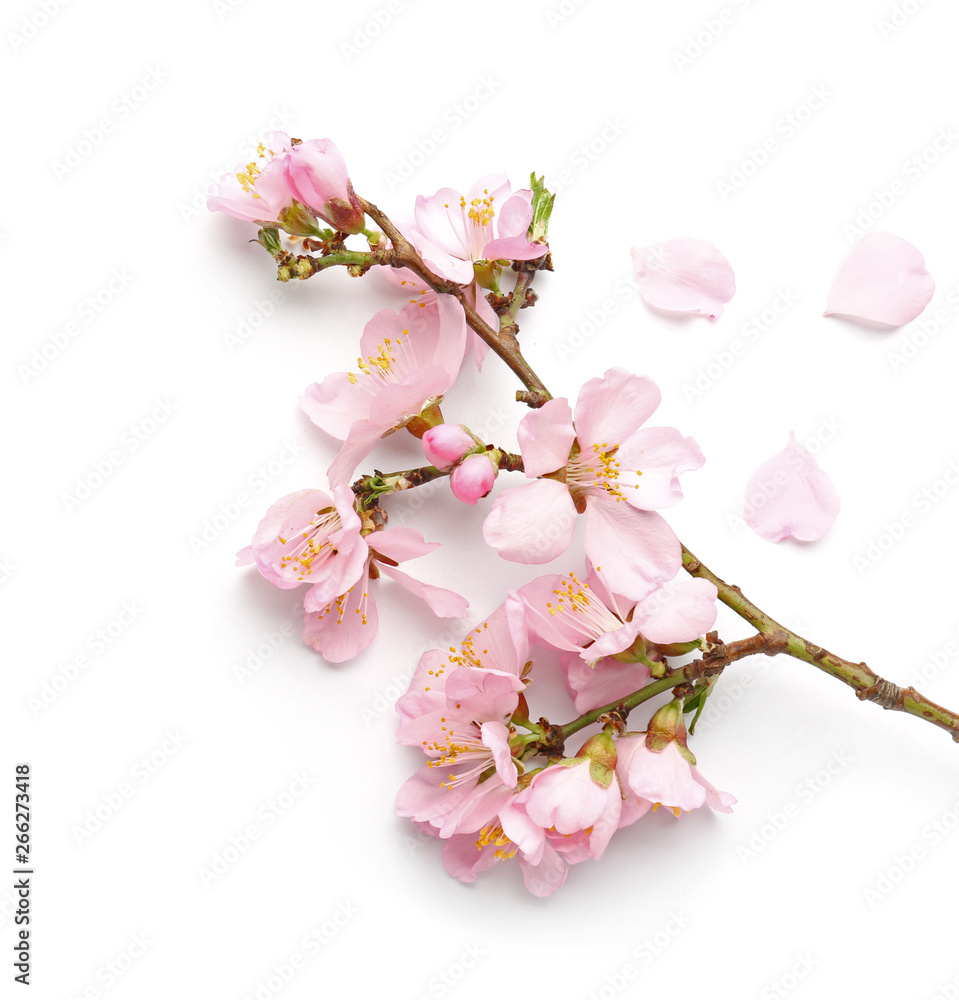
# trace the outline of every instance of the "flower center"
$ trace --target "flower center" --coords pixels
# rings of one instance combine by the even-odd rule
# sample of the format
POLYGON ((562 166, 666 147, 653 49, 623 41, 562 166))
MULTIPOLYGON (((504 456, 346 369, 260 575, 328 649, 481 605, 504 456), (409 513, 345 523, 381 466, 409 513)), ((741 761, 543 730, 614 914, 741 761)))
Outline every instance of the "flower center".
POLYGON ((428 761, 428 767, 457 767, 462 769, 448 774, 448 780, 441 783, 441 787, 449 790, 457 785, 479 778, 482 773, 494 765, 491 749, 482 741, 480 729, 475 723, 467 723, 465 730, 455 731, 442 717, 441 728, 444 735, 431 743, 424 742, 425 751, 440 754, 436 760, 428 761))
POLYGON ((280 535, 278 539, 282 545, 290 545, 290 549, 281 556, 280 565, 281 569, 298 573, 298 580, 302 581, 312 574, 315 564, 321 565, 338 551, 330 542, 330 536, 341 527, 341 520, 334 506, 318 510, 309 525, 295 538, 285 538, 280 535))
MULTIPOLYGON (((402 339, 385 338, 377 347, 377 353, 364 359, 359 357, 356 362, 360 372, 380 384, 397 384, 399 380, 392 367, 397 364, 397 354, 403 351, 406 341, 402 339)), ((351 372, 349 378, 351 384, 356 384, 360 378, 355 374, 351 372)), ((408 329, 402 329, 400 338, 406 338, 409 334, 408 329)))
MULTIPOLYGON (((261 171, 261 167, 255 161, 248 163, 245 171, 236 173, 236 176, 243 190, 255 198, 261 198, 262 196, 256 192, 254 188, 256 179, 261 171)), ((265 160, 271 159, 275 155, 273 149, 267 150, 264 144, 260 143, 257 147, 258 159, 265 160)))
POLYGON ((560 586, 552 592, 558 598, 557 602, 547 602, 548 613, 552 616, 560 616, 568 626, 583 638, 582 645, 587 645, 607 633, 617 631, 624 625, 623 621, 616 615, 599 599, 588 594, 589 587, 588 583, 582 583, 572 571, 560 586))
POLYGON ((335 624, 340 626, 350 614, 359 615, 362 626, 368 625, 367 607, 368 603, 368 577, 365 573, 362 579, 345 593, 334 598, 326 608, 318 614, 317 621, 321 621, 329 614, 335 611, 337 618, 335 624))
POLYGON ((465 196, 461 196, 460 208, 466 212, 466 217, 474 227, 485 228, 495 216, 493 205, 494 197, 489 195, 488 190, 484 190, 485 198, 473 198, 467 207, 465 196))
POLYGON ((512 858, 519 848, 505 834, 500 824, 492 826, 484 826, 480 831, 476 843, 477 850, 482 850, 485 846, 495 845, 494 856, 502 860, 512 858), (512 849, 506 850, 508 845, 512 845, 512 849))
POLYGON ((583 448, 569 460, 566 472, 566 480, 574 499, 584 499, 589 493, 601 490, 613 496, 619 502, 626 498, 621 490, 630 488, 639 489, 639 483, 622 482, 622 476, 642 476, 642 470, 637 470, 633 473, 622 469, 616 454, 619 448, 618 444, 610 445, 605 443, 593 443, 590 449, 583 448))

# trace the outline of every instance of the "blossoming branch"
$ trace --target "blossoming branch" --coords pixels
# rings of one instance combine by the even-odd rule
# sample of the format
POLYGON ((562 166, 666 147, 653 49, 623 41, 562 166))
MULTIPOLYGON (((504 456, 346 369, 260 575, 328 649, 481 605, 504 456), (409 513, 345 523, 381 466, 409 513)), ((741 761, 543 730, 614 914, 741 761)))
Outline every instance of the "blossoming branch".
MULTIPOLYGON (((514 191, 504 175, 488 174, 463 193, 448 187, 417 199, 402 226, 354 191, 343 157, 329 139, 302 141, 271 132, 246 170, 224 180, 208 206, 257 225, 257 242, 272 256, 279 281, 306 280, 336 266, 357 277, 380 273, 396 288, 397 306, 376 312, 363 329, 355 371, 323 374, 305 389, 299 404, 316 426, 341 444, 326 478, 274 502, 237 560, 254 566, 271 585, 303 592, 303 640, 330 663, 351 660, 372 643, 378 628, 376 596, 389 597, 388 579, 419 597, 439 617, 464 618, 467 598, 398 568, 438 547, 412 528, 388 525, 388 497, 445 478, 455 502, 476 505, 489 495, 500 474, 512 480, 490 504, 481 539, 461 538, 464 550, 483 542, 511 562, 537 566, 567 555, 571 570, 543 575, 508 590, 501 604, 457 643, 421 654, 408 691, 397 703, 399 742, 420 749, 424 763, 399 790, 395 809, 443 844, 443 864, 466 883, 500 861, 515 860, 531 893, 548 896, 565 881, 570 866, 601 857, 614 833, 662 806, 678 818, 699 807, 729 813, 736 800, 703 777, 688 741, 726 666, 746 656, 787 654, 834 676, 864 700, 927 720, 959 739, 959 716, 791 632, 708 568, 680 542, 663 513, 683 500, 681 477, 703 466, 704 456, 694 438, 654 422, 661 392, 649 377, 615 367, 586 379, 575 398, 553 397, 518 347, 519 312, 536 304, 535 275, 552 267, 547 235, 554 197, 534 174, 529 188, 514 191), (444 414, 445 399, 465 363, 482 370, 491 352, 520 380, 516 453, 444 414), (379 463, 392 434, 404 431, 421 441, 424 465, 390 473, 358 471, 371 456, 379 463), (558 661, 568 698, 569 721, 557 723, 531 711, 530 703, 554 680, 543 659, 558 661), (750 626, 745 637, 724 642, 714 630, 718 599, 750 626), (584 519, 582 553, 572 547, 577 519, 584 519), (637 725, 636 714, 649 702, 649 715, 637 725)), ((932 296, 932 280, 917 249, 888 233, 863 239, 841 266, 829 295, 829 310, 895 326, 919 314, 932 296)), ((717 317, 736 291, 732 268, 714 245, 686 238, 632 251, 639 293, 656 308, 717 317)), ((748 523, 770 540, 821 538, 840 512, 832 480, 794 439, 755 472, 768 500, 748 523)))

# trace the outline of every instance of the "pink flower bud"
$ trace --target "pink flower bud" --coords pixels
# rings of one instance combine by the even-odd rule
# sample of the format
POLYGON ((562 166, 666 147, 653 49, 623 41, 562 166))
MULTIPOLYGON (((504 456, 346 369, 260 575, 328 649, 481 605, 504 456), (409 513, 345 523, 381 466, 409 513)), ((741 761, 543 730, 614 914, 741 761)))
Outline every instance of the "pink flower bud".
POLYGON ((444 423, 431 428, 422 435, 423 451, 428 461, 437 468, 445 470, 456 464, 472 449, 476 447, 476 443, 461 425, 444 423))
POLYGON ((496 470, 487 454, 482 453, 467 457, 453 472, 450 478, 450 484, 454 496, 462 502, 473 505, 481 498, 486 496, 492 488, 496 477, 496 470))
POLYGON ((307 206, 317 215, 340 232, 355 233, 362 231, 365 216, 349 179, 345 162, 335 145, 328 139, 303 141, 293 145, 286 163, 286 177, 290 189, 298 200, 307 206))

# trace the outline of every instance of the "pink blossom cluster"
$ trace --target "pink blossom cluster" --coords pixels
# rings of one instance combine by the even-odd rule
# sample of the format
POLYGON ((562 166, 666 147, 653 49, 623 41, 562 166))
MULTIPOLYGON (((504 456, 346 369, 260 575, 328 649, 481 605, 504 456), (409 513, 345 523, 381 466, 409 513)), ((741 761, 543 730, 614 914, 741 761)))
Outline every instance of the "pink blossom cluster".
POLYGON ((530 658, 532 644, 565 651, 564 674, 578 711, 586 704, 617 711, 617 703, 647 683, 653 647, 693 640, 714 622, 716 590, 701 580, 678 582, 635 603, 612 593, 599 573, 591 570, 585 583, 570 577, 545 576, 509 596, 499 609, 469 632, 458 646, 427 651, 420 660, 407 693, 397 702, 399 743, 420 748, 426 760, 401 788, 396 801, 397 813, 414 821, 422 831, 443 841, 442 860, 449 873, 468 883, 500 861, 516 860, 530 893, 546 897, 564 883, 570 865, 601 857, 614 833, 662 805, 678 817, 703 805, 729 813, 735 797, 714 788, 699 771, 688 747, 681 701, 670 701, 653 713, 643 732, 628 731, 623 720, 627 710, 599 717, 601 728, 570 755, 549 746, 547 759, 538 758, 545 720, 533 724, 527 697, 550 683, 530 658))

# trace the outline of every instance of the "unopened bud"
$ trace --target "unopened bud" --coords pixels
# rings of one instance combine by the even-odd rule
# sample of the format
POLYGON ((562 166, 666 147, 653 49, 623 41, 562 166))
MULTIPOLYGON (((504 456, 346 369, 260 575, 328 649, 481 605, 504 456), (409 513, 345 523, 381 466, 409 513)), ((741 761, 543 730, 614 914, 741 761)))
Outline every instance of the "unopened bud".
POLYGON ((459 424, 444 424, 430 428, 422 437, 423 450, 427 460, 438 469, 444 470, 451 467, 461 460, 468 452, 476 448, 476 443, 469 433, 459 424))
POLYGON ((454 496, 462 502, 473 505, 481 498, 486 496, 491 490, 496 478, 497 471, 486 453, 480 453, 468 457, 455 468, 450 478, 450 484, 454 496))

